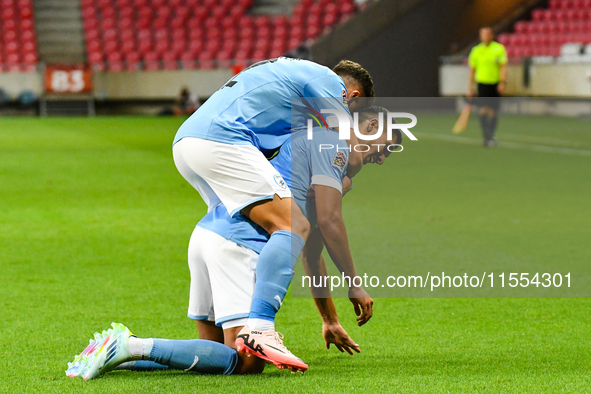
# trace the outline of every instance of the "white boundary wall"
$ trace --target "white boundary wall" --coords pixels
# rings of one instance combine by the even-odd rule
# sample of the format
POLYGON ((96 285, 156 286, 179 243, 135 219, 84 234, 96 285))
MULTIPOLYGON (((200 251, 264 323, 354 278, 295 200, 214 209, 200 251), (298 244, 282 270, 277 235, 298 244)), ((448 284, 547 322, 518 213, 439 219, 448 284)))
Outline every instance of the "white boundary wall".
MULTIPOLYGON (((182 87, 187 86, 193 94, 203 97, 208 97, 221 87, 226 81, 232 77, 232 71, 228 69, 218 69, 214 70, 176 70, 125 72, 112 73, 106 72, 93 73, 94 94, 97 99, 127 99, 131 100, 152 99, 172 99, 177 98, 182 87)), ((30 90, 40 96, 43 91, 43 76, 37 72, 9 72, 0 74, 0 88, 6 91, 11 97, 16 98, 23 90, 30 90)))
MULTIPOLYGON (((509 65, 506 95, 519 96, 575 97, 583 98, 591 96, 591 63, 573 63, 571 64, 531 64, 530 69, 530 87, 523 87, 523 77, 524 71, 522 65, 509 65)), ((440 70, 439 91, 442 96, 458 96, 466 94, 468 87, 469 69, 467 65, 441 65, 440 70)))

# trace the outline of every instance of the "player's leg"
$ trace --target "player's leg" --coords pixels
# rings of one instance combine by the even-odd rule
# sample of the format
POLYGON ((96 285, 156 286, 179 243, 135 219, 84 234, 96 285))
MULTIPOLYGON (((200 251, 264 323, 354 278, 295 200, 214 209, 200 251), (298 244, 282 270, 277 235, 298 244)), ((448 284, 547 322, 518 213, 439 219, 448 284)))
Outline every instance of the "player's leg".
MULTIPOLYGON (((199 333, 199 339, 224 344, 225 338, 222 327, 215 324, 212 286, 210 276, 216 274, 219 280, 215 265, 213 274, 208 271, 207 261, 223 265, 234 256, 225 251, 239 246, 206 229, 196 226, 189 241, 188 261, 191 277, 188 317, 194 319, 199 333)), ((141 354, 143 359, 124 362, 115 368, 142 371, 169 369, 177 369, 181 366, 187 368, 186 363, 194 358, 198 354, 191 355, 191 351, 196 351, 208 344, 204 342, 176 341, 171 340, 167 341, 155 340, 158 345, 154 351, 154 338, 139 339, 129 338, 130 343, 134 350, 129 352, 137 355, 141 354)), ((248 255, 246 260, 242 261, 246 264, 245 272, 240 272, 240 276, 251 275, 254 283, 254 264, 251 268, 251 255, 248 255)), ((242 307, 247 315, 251 297, 247 294, 246 305, 242 307)), ((228 283, 227 278, 221 278, 224 285, 228 283)), ((230 266, 230 271, 236 271, 236 267, 230 266)), ((239 248, 239 256, 244 254, 239 248)), ((245 324, 238 322, 241 326, 245 324)))
POLYGON ((252 220, 268 231, 271 235, 270 239, 261 252, 258 260, 256 274, 256 283, 247 326, 253 330, 264 331, 275 330, 274 323, 275 316, 282 304, 293 275, 293 270, 309 233, 309 223, 293 199, 280 199, 276 196, 273 201, 267 201, 248 207, 243 211, 252 220))
POLYGON ((214 341, 220 343, 224 343, 224 335, 223 331, 221 327, 216 326, 215 322, 211 321, 203 320, 195 320, 199 335, 199 339, 214 341))
POLYGON ((253 316, 256 320, 257 330, 273 331, 273 323, 275 314, 281 305, 283 289, 287 289, 291 278, 291 270, 303 248, 309 229, 309 223, 297 208, 292 210, 291 193, 281 176, 258 149, 251 145, 232 145, 194 138, 184 138, 173 146, 175 162, 180 162, 179 170, 187 180, 193 180, 198 183, 203 180, 207 185, 225 206, 231 215, 243 210, 254 221, 270 233, 272 237, 261 252, 257 274, 257 279, 261 279, 253 301, 253 316))
MULTIPOLYGON (((265 360, 251 355, 245 352, 238 352, 239 357, 238 362, 233 374, 258 374, 262 373, 266 364, 265 360)), ((244 325, 244 321, 239 325, 224 329, 224 342, 226 346, 236 349, 235 342, 238 335, 244 325)))
POLYGON ((197 187, 213 193, 223 202, 231 216, 240 210, 272 236, 261 252, 257 273, 257 289, 252 311, 258 320, 255 328, 259 330, 273 329, 273 320, 291 280, 291 270, 301 252, 309 231, 309 223, 291 198, 291 193, 281 176, 258 149, 251 145, 232 145, 194 138, 185 138, 175 144, 173 150, 177 166, 184 177, 197 187), (200 182, 205 182, 207 186, 202 186, 200 182))
POLYGON ((491 92, 492 97, 491 98, 489 114, 489 120, 488 147, 494 147, 497 145, 494 137, 497 126, 498 120, 498 115, 500 107, 500 96, 498 92, 498 85, 494 85, 494 91, 491 92))
MULTIPOLYGON (((252 330, 245 325, 251 310, 255 288, 255 276, 258 285, 259 275, 258 265, 260 261, 259 255, 252 250, 225 239, 212 232, 208 237, 207 243, 217 246, 209 249, 205 252, 205 258, 210 276, 217 325, 221 325, 224 330, 225 343, 230 346, 232 341, 236 342, 231 346, 243 350, 242 346, 252 346, 252 350, 263 349, 264 355, 254 354, 259 362, 247 357, 248 349, 244 352, 240 352, 241 356, 239 373, 258 373, 262 364, 261 359, 271 362, 281 368, 285 367, 306 370, 308 366, 285 348, 277 333, 273 330, 261 332, 252 330), (266 348, 269 344, 273 348, 266 348), (244 327, 244 331, 239 329, 244 327)), ((291 280, 291 269, 289 273, 291 280)))
POLYGON ((483 141, 484 145, 486 145, 487 138, 488 134, 489 125, 488 108, 489 107, 482 106, 479 111, 479 116, 481 128, 482 129, 483 141))
POLYGON ((128 328, 121 324, 113 323, 111 329, 103 331, 102 335, 97 333, 93 343, 91 339, 92 350, 87 349, 75 358, 74 363, 69 363, 66 375, 71 377, 80 376, 86 380, 95 378, 114 369, 121 364, 130 361, 148 360, 175 369, 208 374, 221 374, 230 375, 234 370, 238 361, 237 351, 217 342, 198 339, 190 340, 144 339, 138 338, 132 335, 128 328))
MULTIPOLYGON (((238 356, 237 364, 232 373, 233 374, 259 374, 263 372, 266 362, 259 358, 246 353, 240 352, 238 356)), ((154 361, 140 360, 124 362, 114 369, 118 370, 151 371, 174 369, 166 365, 160 364, 154 361)), ((238 334, 244 325, 246 319, 241 319, 236 323, 229 321, 227 322, 230 328, 223 330, 223 343, 230 348, 235 349, 235 342, 238 334)), ((206 325, 203 322, 197 321, 197 326, 206 325)), ((200 329, 200 339, 207 339, 202 336, 202 332, 200 329)), ((169 342, 170 345, 174 345, 174 342, 169 342)), ((170 358, 176 358, 175 354, 170 358)), ((171 354, 176 350, 172 349, 171 354)), ((222 331, 221 327, 217 327, 222 331)))

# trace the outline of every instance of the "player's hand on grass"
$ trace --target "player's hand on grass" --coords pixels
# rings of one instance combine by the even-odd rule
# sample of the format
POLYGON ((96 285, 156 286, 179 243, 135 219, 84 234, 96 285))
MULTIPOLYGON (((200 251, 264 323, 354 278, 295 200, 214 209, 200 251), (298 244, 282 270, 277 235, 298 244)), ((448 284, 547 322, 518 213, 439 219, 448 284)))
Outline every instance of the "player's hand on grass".
POLYGON ((360 353, 359 345, 354 342, 347 333, 341 325, 337 322, 324 322, 322 330, 323 330, 323 335, 326 344, 326 348, 329 349, 331 344, 334 344, 340 352, 346 352, 353 356, 353 351, 360 353))
POLYGON ((373 300, 362 287, 353 287, 349 289, 349 298, 352 303, 354 307, 355 313, 358 317, 357 318, 358 326, 362 326, 372 317, 373 313, 373 300))

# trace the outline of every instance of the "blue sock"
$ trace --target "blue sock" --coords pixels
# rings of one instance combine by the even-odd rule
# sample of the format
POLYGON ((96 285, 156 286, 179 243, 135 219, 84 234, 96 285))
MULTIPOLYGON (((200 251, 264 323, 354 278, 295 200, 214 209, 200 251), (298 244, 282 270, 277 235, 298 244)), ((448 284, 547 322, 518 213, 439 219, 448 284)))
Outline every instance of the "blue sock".
POLYGON ((207 374, 219 374, 230 375, 234 370, 238 361, 238 356, 236 351, 220 343, 212 341, 196 339, 192 340, 178 340, 154 339, 152 349, 150 353, 150 360, 160 364, 169 366, 170 368, 207 374))
POLYGON ((153 361, 143 360, 137 360, 125 362, 119 365, 114 369, 118 370, 122 370, 143 371, 149 371, 168 370, 169 368, 168 366, 159 364, 153 361))
POLYGON ((286 294, 294 273, 293 269, 306 242, 300 236, 292 232, 280 230, 274 232, 267 243, 262 250, 257 263, 255 288, 252 301, 249 319, 260 319, 273 322, 286 294))

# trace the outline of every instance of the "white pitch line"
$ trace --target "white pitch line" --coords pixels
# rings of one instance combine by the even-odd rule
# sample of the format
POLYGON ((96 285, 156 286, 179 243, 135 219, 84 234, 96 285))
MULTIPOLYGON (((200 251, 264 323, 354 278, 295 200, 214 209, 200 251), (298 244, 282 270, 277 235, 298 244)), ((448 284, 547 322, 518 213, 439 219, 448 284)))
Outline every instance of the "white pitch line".
MULTIPOLYGON (((553 153, 557 153, 582 156, 591 157, 591 150, 574 149, 570 148, 555 147, 540 145, 520 143, 505 141, 500 141, 497 146, 514 149, 523 149, 542 152, 553 153)), ((439 134, 425 133, 417 133, 417 137, 424 137, 441 140, 474 145, 481 145, 482 141, 479 139, 439 134)))

